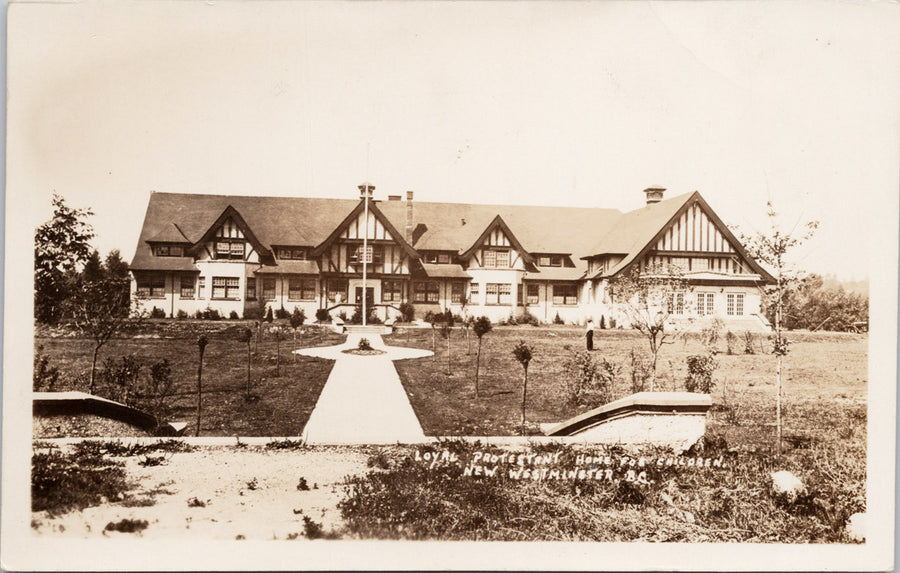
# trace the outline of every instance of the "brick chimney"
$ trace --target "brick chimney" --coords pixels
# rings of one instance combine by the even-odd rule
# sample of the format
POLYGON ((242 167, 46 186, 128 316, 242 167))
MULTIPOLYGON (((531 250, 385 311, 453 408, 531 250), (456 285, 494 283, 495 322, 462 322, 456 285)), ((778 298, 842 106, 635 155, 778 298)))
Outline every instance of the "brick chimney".
POLYGON ((657 203, 663 200, 663 196, 666 189, 660 186, 652 186, 645 189, 644 192, 646 195, 646 204, 649 205, 657 203))
POLYGON ((413 239, 413 191, 406 191, 406 215, 405 238, 406 242, 412 245, 413 239))

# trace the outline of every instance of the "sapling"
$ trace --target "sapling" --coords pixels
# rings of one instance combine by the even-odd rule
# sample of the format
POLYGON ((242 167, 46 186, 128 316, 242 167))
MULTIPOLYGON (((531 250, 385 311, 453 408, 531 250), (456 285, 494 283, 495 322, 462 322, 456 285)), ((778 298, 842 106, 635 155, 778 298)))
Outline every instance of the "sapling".
POLYGON ((208 340, 205 334, 201 334, 198 338, 197 343, 199 351, 199 357, 197 381, 197 420, 195 432, 195 436, 199 436, 200 431, 201 419, 202 389, 202 375, 203 357, 205 349, 208 343, 208 340))
POLYGON ((522 412, 521 417, 522 433, 525 434, 526 412, 527 380, 529 364, 533 357, 534 353, 534 348, 525 343, 525 341, 521 341, 513 348, 513 353, 516 359, 522 366, 524 370, 522 402, 522 412))
POLYGON ((249 399, 251 395, 251 348, 252 332, 250 328, 244 328, 240 339, 247 344, 247 377, 245 398, 249 399))
POLYGON ((492 325, 490 319, 484 316, 476 318, 473 324, 473 330, 478 339, 478 345, 476 357, 475 389, 476 393, 476 398, 480 397, 479 390, 479 380, 480 360, 483 336, 492 330, 492 325))

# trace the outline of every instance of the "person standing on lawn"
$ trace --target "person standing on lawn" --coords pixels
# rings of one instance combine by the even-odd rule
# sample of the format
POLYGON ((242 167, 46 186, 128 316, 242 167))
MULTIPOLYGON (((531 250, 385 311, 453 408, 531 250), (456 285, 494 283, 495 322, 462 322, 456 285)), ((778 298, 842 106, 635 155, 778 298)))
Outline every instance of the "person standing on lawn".
POLYGON ((594 324, 592 317, 587 320, 585 333, 586 341, 586 347, 588 351, 593 351, 593 346, 594 324))

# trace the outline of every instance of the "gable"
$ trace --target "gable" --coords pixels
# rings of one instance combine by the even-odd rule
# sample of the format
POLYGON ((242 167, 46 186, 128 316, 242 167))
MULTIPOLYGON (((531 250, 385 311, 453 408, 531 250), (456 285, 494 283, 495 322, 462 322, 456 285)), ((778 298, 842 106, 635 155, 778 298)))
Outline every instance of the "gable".
POLYGON ((733 253, 737 252, 730 239, 723 233, 709 216, 699 202, 691 201, 683 214, 671 223, 656 243, 655 247, 656 251, 685 251, 700 252, 733 253))
POLYGON ((533 258, 523 246, 512 232, 504 221, 501 216, 497 215, 491 223, 468 249, 460 255, 462 259, 467 259, 478 249, 484 247, 509 247, 515 249, 526 263, 533 263, 533 258))
POLYGON ((194 243, 192 249, 198 249, 205 244, 218 238, 239 239, 246 239, 254 249, 259 253, 266 256, 270 255, 269 251, 261 244, 238 211, 229 205, 209 228, 199 240, 194 243))
POLYGON ((312 255, 319 256, 332 244, 338 239, 359 240, 367 235, 368 239, 393 241, 406 251, 409 256, 418 258, 418 253, 408 244, 400 233, 382 212, 376 207, 375 203, 370 201, 368 207, 368 236, 366 232, 366 214, 365 203, 361 200, 357 205, 331 233, 328 237, 313 250, 312 255))

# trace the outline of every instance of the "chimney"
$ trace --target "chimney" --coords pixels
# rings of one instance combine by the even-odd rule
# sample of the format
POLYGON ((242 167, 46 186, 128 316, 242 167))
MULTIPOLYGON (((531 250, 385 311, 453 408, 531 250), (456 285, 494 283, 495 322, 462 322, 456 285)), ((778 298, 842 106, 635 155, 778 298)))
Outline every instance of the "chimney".
POLYGON ((412 245, 413 239, 413 191, 407 191, 406 194, 407 207, 406 212, 406 217, 405 238, 406 242, 412 245))
POLYGON ((666 189, 660 186, 652 186, 645 189, 644 192, 646 195, 646 204, 649 205, 657 203, 663 200, 663 195, 666 189))
POLYGON ((360 192, 360 199, 366 198, 371 199, 373 195, 373 193, 375 186, 367 181, 357 186, 360 192))
POLYGON ((388 195, 388 201, 399 201, 401 200, 401 196, 399 195, 388 195))

